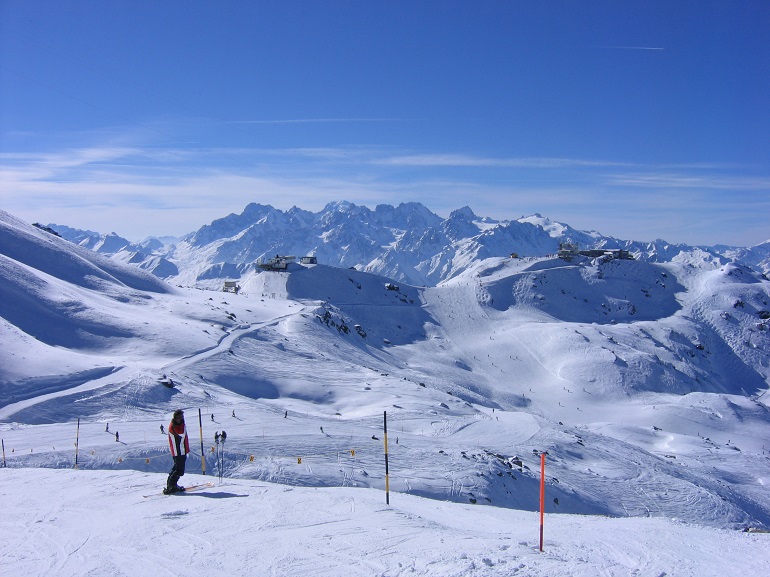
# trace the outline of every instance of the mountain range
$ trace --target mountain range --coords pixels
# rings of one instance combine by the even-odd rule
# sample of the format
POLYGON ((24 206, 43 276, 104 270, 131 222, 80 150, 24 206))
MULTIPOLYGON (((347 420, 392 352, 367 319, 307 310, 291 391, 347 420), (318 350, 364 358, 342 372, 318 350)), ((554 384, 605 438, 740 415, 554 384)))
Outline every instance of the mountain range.
MULTIPOLYGON (((444 220, 420 203, 403 203, 397 206, 379 205, 373 210, 344 201, 329 203, 322 211, 314 213, 295 207, 287 211, 278 210, 269 205, 249 204, 242 212, 217 219, 180 239, 151 238, 137 244, 116 235, 84 231, 57 224, 47 225, 69 240, 120 261, 137 266, 175 284, 217 287, 226 279, 237 280, 253 272, 255 262, 278 255, 315 256, 319 263, 345 268, 352 267, 418 286, 434 286, 467 270, 480 260, 516 254, 522 257, 540 257, 557 252, 560 242, 576 243, 582 248, 629 250, 636 258, 651 262, 667 262, 696 248, 664 241, 644 242, 611 238, 594 231, 580 231, 537 214, 511 221, 477 216, 468 206, 455 210, 444 220)), ((734 247, 719 245, 698 248, 719 264, 737 260, 766 274, 770 271, 770 245, 769 241, 753 247, 734 247)))

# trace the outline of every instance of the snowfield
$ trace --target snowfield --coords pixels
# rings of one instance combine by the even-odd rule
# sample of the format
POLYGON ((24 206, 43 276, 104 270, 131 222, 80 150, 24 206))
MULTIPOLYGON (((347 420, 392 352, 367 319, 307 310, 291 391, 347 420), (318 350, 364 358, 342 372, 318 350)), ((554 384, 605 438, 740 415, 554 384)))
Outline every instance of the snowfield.
POLYGON ((770 281, 750 267, 695 249, 662 263, 581 258, 487 258, 462 264, 463 272, 433 287, 416 287, 360 271, 323 265, 293 266, 286 272, 243 271, 238 295, 194 286, 171 286, 145 272, 56 237, 0 212, 0 435, 4 449, 0 486, 4 507, 0 535, 4 566, 21 575, 149 575, 165 569, 183 575, 478 575, 763 575, 770 565, 766 533, 743 533, 741 529, 770 529, 770 412, 768 406, 770 281), (171 462, 164 427, 177 407, 185 409, 192 449, 183 485, 212 480, 216 486, 187 495, 160 496, 171 462), (538 551, 540 453, 547 452, 545 552, 538 551), (386 506, 383 420, 387 412, 390 504, 386 506), (227 431, 222 469, 216 465, 214 434, 227 431))
MULTIPOLYGON (((20 575, 56 575, 62 577, 94 575, 136 576, 173 574, 181 577, 249 575, 278 576, 396 576, 419 575, 443 577, 495 576, 587 577, 636 575, 710 577, 766 574, 770 561, 766 535, 700 527, 660 518, 613 518, 550 514, 545 521, 543 553, 539 551, 539 515, 510 509, 438 501, 404 494, 395 495, 387 507, 381 491, 370 489, 292 487, 256 481, 227 479, 209 490, 183 495, 142 497, 164 483, 162 475, 132 471, 85 471, 38 469, 9 469, 3 472, 0 490, 4 505, 0 549, 5 567, 20 575)), ((208 477, 189 475, 189 482, 202 481, 208 477)))

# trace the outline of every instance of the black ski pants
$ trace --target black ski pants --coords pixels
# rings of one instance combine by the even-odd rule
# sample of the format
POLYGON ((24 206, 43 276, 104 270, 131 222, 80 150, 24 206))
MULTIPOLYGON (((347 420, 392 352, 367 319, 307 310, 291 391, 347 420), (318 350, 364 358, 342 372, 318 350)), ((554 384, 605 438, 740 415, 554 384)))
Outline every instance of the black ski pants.
POLYGON ((185 474, 186 455, 180 455, 173 457, 173 465, 167 481, 167 488, 171 489, 177 486, 179 478, 185 474))

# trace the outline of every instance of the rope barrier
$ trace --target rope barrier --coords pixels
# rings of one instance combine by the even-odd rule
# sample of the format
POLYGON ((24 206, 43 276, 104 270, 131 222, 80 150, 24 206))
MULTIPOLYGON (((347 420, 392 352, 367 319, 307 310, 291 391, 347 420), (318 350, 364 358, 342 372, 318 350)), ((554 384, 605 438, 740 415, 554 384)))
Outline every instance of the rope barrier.
MULTIPOLYGON (((294 455, 265 453, 258 456, 253 453, 247 453, 231 450, 227 452, 228 460, 244 459, 253 462, 260 457, 275 460, 286 460, 290 461, 297 460, 300 465, 302 460, 314 460, 325 459, 338 461, 343 457, 365 460, 376 455, 375 449, 369 452, 358 449, 346 449, 326 452, 303 453, 299 455, 294 455)), ((155 455, 132 456, 128 451, 117 456, 117 461, 122 462, 128 460, 143 460, 147 464, 156 459, 169 459, 169 452, 164 446, 154 449, 149 449, 160 453, 155 455)), ((27 454, 12 447, 9 452, 14 456, 23 456, 27 454)), ((44 454, 46 450, 30 448, 29 454, 44 454)), ((87 456, 97 457, 97 449, 92 449, 87 452, 87 456)), ((112 452, 106 450, 101 454, 115 456, 112 452)), ((210 453, 216 453, 216 447, 210 447, 210 453)), ((198 453, 192 452, 188 455, 200 457, 198 453)), ((56 447, 52 447, 52 451, 56 451, 56 447)))
MULTIPOLYGON (((344 448, 337 446, 324 450, 291 454, 282 450, 275 451, 268 436, 266 442, 262 442, 259 451, 250 450, 246 452, 229 447, 224 461, 217 460, 217 465, 211 469, 222 478, 223 471, 238 475, 244 465, 256 468, 245 473, 278 480, 293 481, 291 470, 294 466, 306 468, 299 474, 315 476, 313 468, 326 466, 327 483, 334 476, 332 464, 338 466, 342 479, 342 486, 358 483, 357 478, 361 476, 368 478, 364 483, 368 485, 373 481, 385 483, 386 503, 389 504, 390 475, 388 470, 381 468, 382 453, 378 442, 369 443, 363 448, 358 447, 344 448)), ((111 463, 113 468, 155 472, 166 471, 171 464, 170 454, 165 442, 161 443, 128 445, 124 448, 108 442, 98 447, 83 450, 81 436, 80 457, 77 468, 88 469, 109 468, 111 463)), ((58 460, 43 461, 45 452, 32 448, 28 454, 11 447, 11 466, 22 467, 38 464, 56 467, 67 467, 67 461, 60 456, 58 460), (36 458, 28 457, 37 451, 36 458)), ((202 460, 202 466, 208 458, 210 465, 217 449, 212 445, 203 455, 191 450, 189 456, 202 460)), ((446 486, 446 491, 457 498, 465 487, 451 475, 451 485, 446 486)), ((397 469, 404 464, 404 470, 413 470, 413 464, 407 463, 407 455, 403 455, 390 462, 397 465, 397 469)), ((314 437, 312 443, 336 443, 343 440, 326 435, 326 439, 314 437)), ((402 480, 408 492, 412 489, 407 475, 402 480)), ((260 437, 248 437, 249 446, 258 443, 260 437)), ((385 440, 386 464, 388 457, 388 446, 385 440)), ((371 436, 373 440, 380 441, 376 436, 371 436)), ((474 496, 470 502, 477 502, 474 496)), ((263 432, 261 439, 266 439, 263 432)), ((84 431, 81 425, 80 434, 84 431)))
MULTIPOLYGON (((352 459, 356 462, 365 462, 376 457, 376 449, 369 450, 356 448, 336 448, 332 450, 291 455, 273 453, 269 450, 261 454, 249 453, 228 449, 226 457, 228 462, 244 461, 251 463, 257 462, 261 459, 267 459, 271 461, 284 461, 301 465, 310 462, 327 461, 341 463, 343 458, 352 459)), ((79 422, 77 437, 75 443, 75 468, 97 462, 102 456, 121 464, 125 463, 138 462, 148 465, 159 459, 166 462, 169 458, 168 450, 163 443, 153 447, 140 447, 129 448, 117 454, 105 447, 83 451, 84 436, 79 422), (147 451, 158 454, 133 455, 136 450, 147 451)), ((29 453, 22 453, 27 449, 18 449, 12 446, 7 448, 3 439, 4 455, 11 461, 22 459, 25 455, 34 454, 44 455, 48 450, 33 447, 29 449, 29 453)), ((216 447, 211 446, 209 450, 211 454, 216 453, 216 447)), ((190 456, 202 456, 191 451, 190 456)), ((265 439, 264 432, 261 438, 265 439)), ((53 452, 56 448, 52 447, 53 452)))
MULTIPOLYGON (((358 442, 365 442, 368 446, 345 446, 345 439, 354 440, 354 435, 333 437, 325 433, 325 437, 311 438, 308 432, 309 444, 315 445, 315 450, 294 453, 286 452, 284 448, 276 448, 272 439, 264 434, 248 437, 248 452, 229 446, 222 461, 217 457, 217 470, 221 478, 222 470, 238 471, 244 465, 270 470, 276 468, 280 471, 296 466, 304 466, 312 474, 312 467, 336 464, 345 468, 342 480, 349 480, 353 474, 350 466, 379 471, 382 455, 379 451, 379 442, 369 442, 369 434, 374 441, 379 441, 378 437, 371 434, 375 420, 365 419, 369 426, 363 427, 364 419, 360 419, 362 430, 369 431, 358 438, 358 442), (328 449, 317 446, 322 443, 330 445, 328 449), (259 447, 255 452, 254 445, 259 447)), ((97 421, 86 423, 79 421, 75 443, 75 468, 97 468, 111 465, 140 470, 161 471, 170 466, 171 460, 163 429, 164 441, 147 443, 146 436, 143 443, 105 443, 103 433, 98 434, 102 444, 88 449, 83 445, 96 438, 94 427, 98 423, 100 430, 104 423, 97 421)), ((31 448, 27 454, 21 449, 10 447, 11 462, 17 466, 43 465, 45 450, 31 448), (29 454, 41 455, 30 459, 29 454)), ((202 469, 217 453, 217 448, 213 446, 206 450, 201 439, 201 455, 193 451, 188 455, 201 461, 202 469)), ((61 456, 56 462, 52 461, 48 465, 63 466, 61 456)), ((281 411, 285 418, 289 416, 296 418, 298 414, 281 411)), ((372 478, 388 477, 388 472, 381 475, 375 473, 372 478)), ((369 476, 367 470, 361 470, 362 474, 369 476)), ((111 435, 110 429, 101 429, 111 435)), ((8 451, 3 439, 3 448, 8 451)), ((395 462, 399 462, 397 455, 395 462)))

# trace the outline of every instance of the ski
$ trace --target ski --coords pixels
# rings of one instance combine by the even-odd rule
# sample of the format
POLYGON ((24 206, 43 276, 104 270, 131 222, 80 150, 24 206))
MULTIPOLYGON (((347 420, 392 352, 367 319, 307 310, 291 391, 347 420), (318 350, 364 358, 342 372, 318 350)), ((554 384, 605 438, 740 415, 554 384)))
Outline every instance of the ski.
MULTIPOLYGON (((189 487, 185 487, 185 490, 176 493, 172 493, 169 495, 177 495, 200 490, 214 486, 214 483, 210 482, 201 484, 195 485, 189 487)), ((144 498, 147 498, 160 495, 161 496, 167 495, 161 491, 160 494, 155 493, 148 495, 143 495, 144 498)))

